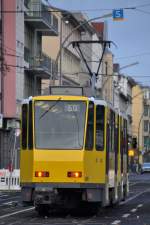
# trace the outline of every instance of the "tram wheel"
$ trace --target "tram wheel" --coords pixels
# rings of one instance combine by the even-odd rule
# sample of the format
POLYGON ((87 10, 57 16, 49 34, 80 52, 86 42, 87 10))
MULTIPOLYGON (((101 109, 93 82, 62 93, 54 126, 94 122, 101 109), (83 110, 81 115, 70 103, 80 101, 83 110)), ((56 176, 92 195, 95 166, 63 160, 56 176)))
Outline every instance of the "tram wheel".
POLYGON ((48 205, 37 205, 35 208, 35 209, 38 213, 39 216, 47 216, 49 213, 49 209, 48 205))
POLYGON ((90 216, 94 215, 98 213, 99 205, 97 203, 81 202, 78 206, 78 207, 72 210, 71 213, 73 215, 86 216, 90 216))

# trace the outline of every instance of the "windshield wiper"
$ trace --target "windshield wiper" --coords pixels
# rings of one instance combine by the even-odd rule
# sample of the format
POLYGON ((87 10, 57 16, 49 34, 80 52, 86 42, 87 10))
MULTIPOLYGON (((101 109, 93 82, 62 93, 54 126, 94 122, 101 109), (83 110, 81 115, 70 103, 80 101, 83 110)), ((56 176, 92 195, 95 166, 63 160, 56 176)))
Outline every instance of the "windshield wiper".
POLYGON ((56 106, 61 99, 61 97, 59 97, 53 105, 48 108, 45 112, 43 112, 39 118, 39 120, 47 114, 52 108, 56 106))

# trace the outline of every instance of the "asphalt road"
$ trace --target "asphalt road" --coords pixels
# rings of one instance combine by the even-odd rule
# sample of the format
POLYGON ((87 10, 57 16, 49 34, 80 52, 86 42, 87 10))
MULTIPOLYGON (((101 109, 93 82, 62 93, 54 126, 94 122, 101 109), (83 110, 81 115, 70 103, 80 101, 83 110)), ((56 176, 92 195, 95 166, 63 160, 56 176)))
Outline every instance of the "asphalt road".
POLYGON ((91 216, 86 215, 86 216, 77 215, 75 216, 67 214, 60 214, 56 213, 52 215, 41 217, 35 212, 34 207, 22 207, 20 193, 11 192, 13 193, 5 192, 0 192, 0 225, 42 225, 47 224, 52 225, 71 225, 69 224, 78 225, 108 225, 112 224, 123 225, 150 225, 150 174, 136 175, 134 174, 130 176, 130 193, 128 198, 125 202, 121 202, 118 206, 113 207, 109 207, 101 209, 97 215, 91 216))

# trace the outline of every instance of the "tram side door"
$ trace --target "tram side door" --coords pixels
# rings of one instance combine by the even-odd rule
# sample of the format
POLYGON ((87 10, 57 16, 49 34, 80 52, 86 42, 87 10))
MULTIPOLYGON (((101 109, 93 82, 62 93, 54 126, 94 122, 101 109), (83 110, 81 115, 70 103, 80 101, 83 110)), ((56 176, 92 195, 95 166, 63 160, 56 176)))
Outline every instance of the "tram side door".
POLYGON ((123 119, 123 171, 125 182, 127 178, 128 166, 128 143, 127 128, 127 120, 125 119, 123 119))
POLYGON ((118 173, 119 167, 118 163, 119 164, 118 160, 119 146, 119 117, 116 113, 115 115, 115 129, 114 133, 115 131, 114 138, 114 144, 115 158, 115 176, 117 180, 118 178, 118 173))
POLYGON ((110 187, 114 187, 115 185, 115 141, 114 143, 115 136, 115 113, 110 109, 108 109, 107 114, 107 123, 106 140, 106 174, 108 177, 108 182, 110 187))
POLYGON ((105 106, 101 105, 96 105, 96 127, 95 132, 96 130, 95 137, 95 148, 96 162, 100 162, 95 164, 97 164, 97 171, 101 171, 100 173, 98 172, 100 176, 99 179, 101 183, 104 183, 105 181, 105 167, 104 156, 105 152, 104 151, 105 147, 106 129, 106 110, 105 106))
POLYGON ((127 164, 128 160, 127 159, 127 123, 125 119, 123 118, 121 118, 120 129, 121 127, 120 131, 121 129, 120 136, 121 136, 120 139, 121 143, 120 144, 121 162, 121 173, 123 176, 124 183, 125 181, 126 183, 127 167, 128 167, 127 164))

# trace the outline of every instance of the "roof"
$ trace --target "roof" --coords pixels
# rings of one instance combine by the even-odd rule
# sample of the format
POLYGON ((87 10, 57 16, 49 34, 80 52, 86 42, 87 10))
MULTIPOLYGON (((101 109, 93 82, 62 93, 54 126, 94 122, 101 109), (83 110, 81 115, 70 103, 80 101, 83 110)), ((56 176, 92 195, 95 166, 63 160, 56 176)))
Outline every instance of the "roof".
POLYGON ((63 17, 66 19, 68 19, 76 28, 78 26, 80 27, 77 29, 81 32, 84 32, 85 30, 83 26, 80 26, 78 25, 81 25, 80 21, 78 21, 76 17, 70 12, 66 10, 62 10, 61 12, 63 17))
POLYGON ((132 87, 136 85, 137 83, 136 82, 132 77, 128 76, 127 77, 128 81, 132 87))
POLYGON ((49 7, 51 8, 57 11, 57 10, 60 11, 60 12, 62 16, 62 18, 69 20, 69 22, 73 24, 75 27, 79 26, 78 30, 81 32, 84 32, 85 29, 81 26, 78 25, 80 25, 80 21, 77 20, 75 16, 71 12, 57 7, 51 6, 49 7))
POLYGON ((95 32, 95 29, 93 27, 91 22, 88 22, 89 19, 86 14, 81 13, 83 12, 77 11, 79 12, 72 12, 73 16, 81 23, 85 23, 83 25, 83 29, 84 27, 86 32, 87 31, 92 34, 96 33, 95 32), (87 24, 86 22, 87 20, 87 24))
POLYGON ((118 73, 120 70, 120 64, 118 63, 114 63, 113 66, 113 71, 118 73))
POLYGON ((104 35, 104 22, 92 22, 92 24, 93 26, 96 31, 97 35, 101 37, 102 39, 104 35))
POLYGON ((93 98, 95 97, 90 97, 89 100, 93 101, 96 105, 99 105, 108 106, 108 103, 104 100, 99 99, 101 100, 98 99, 93 98))

